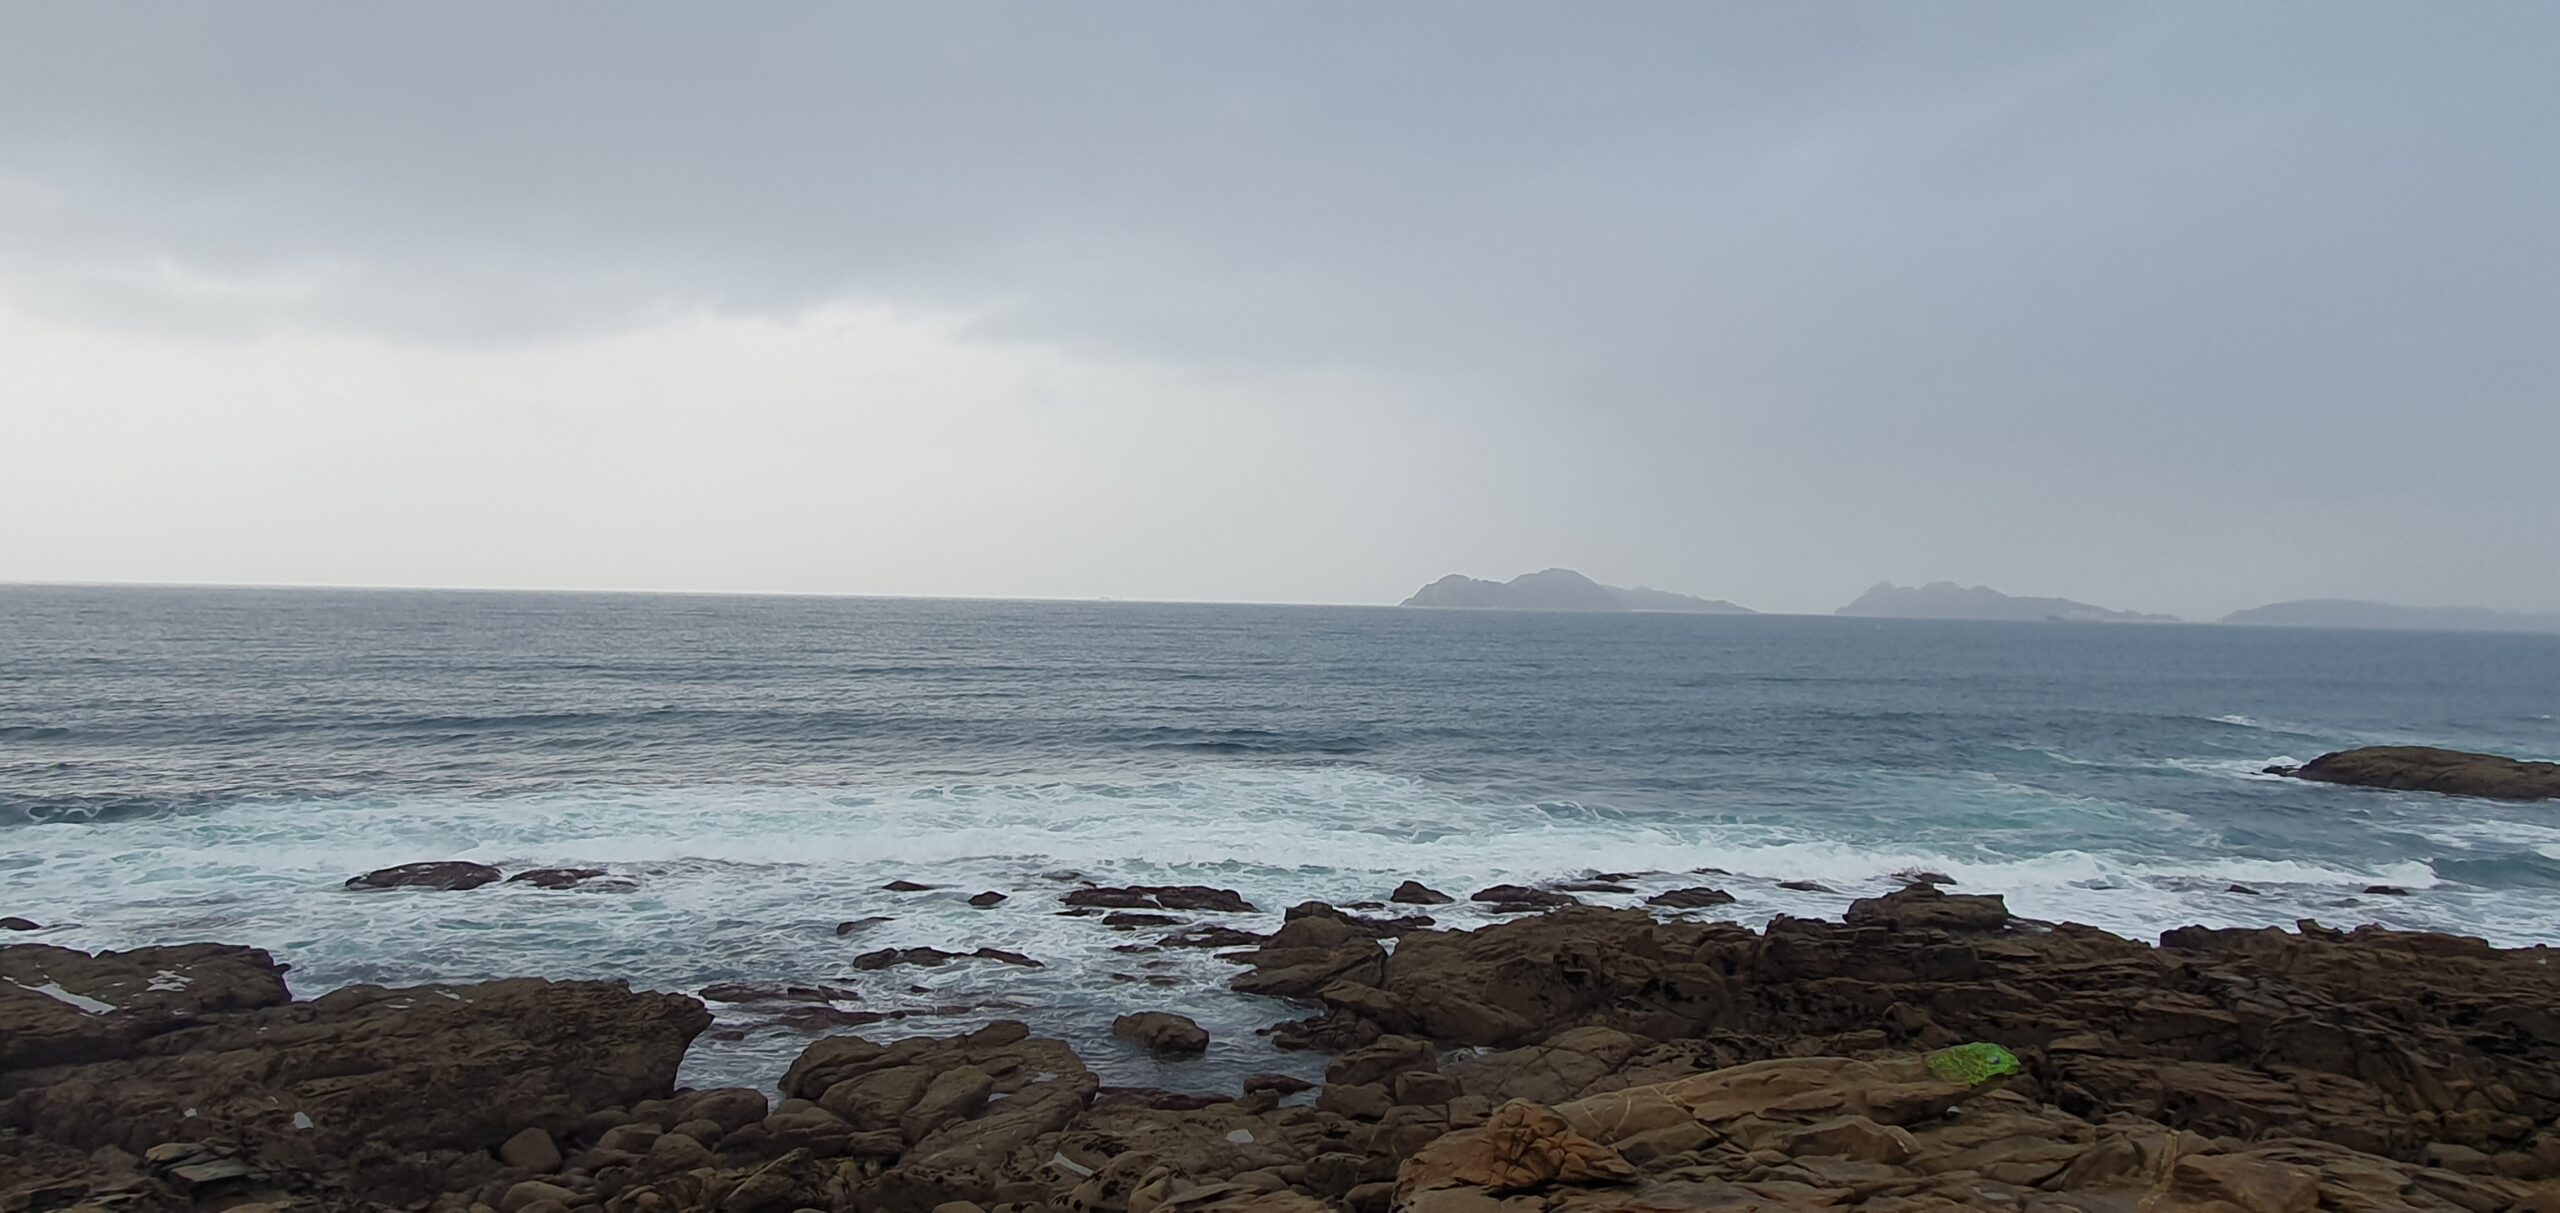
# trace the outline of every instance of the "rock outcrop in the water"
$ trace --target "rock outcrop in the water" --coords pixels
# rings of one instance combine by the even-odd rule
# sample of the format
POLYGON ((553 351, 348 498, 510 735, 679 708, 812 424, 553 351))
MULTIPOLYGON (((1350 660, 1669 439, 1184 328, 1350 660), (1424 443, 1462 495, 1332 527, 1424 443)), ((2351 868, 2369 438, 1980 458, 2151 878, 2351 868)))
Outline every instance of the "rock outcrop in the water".
POLYGON ((2328 753, 2296 767, 2270 767, 2267 772, 2318 782, 2408 791, 2422 791, 2520 801, 2560 799, 2560 763, 2518 760, 2506 757, 2421 746, 2378 746, 2328 753))
POLYGON ((2064 598, 2012 596, 1983 586, 1966 587, 1943 581, 1910 588, 1883 581, 1870 588, 1858 599, 1834 611, 1840 616, 1973 620, 2091 622, 2178 622, 2174 616, 2111 609, 2064 598))
MULTIPOLYGON (((207 946, 88 957, 59 948, 0 946, 0 1212, 244 1209, 434 1213, 1327 1213, 1666 1213, 1690 1209, 2214 1213, 2560 1210, 2560 969, 2547 949, 2500 950, 2462 937, 2382 931, 2177 929, 2153 946, 2084 927, 2017 921, 1998 897, 1915 888, 1855 903, 1847 923, 1779 919, 1764 931, 1577 906, 1470 931, 1408 930, 1391 953, 1349 916, 1303 906, 1246 961, 1238 986, 1297 998, 1321 1016, 1282 1038, 1334 1050, 1312 1104, 1280 1102, 1305 1081, 1257 1074, 1230 1095, 1107 1087, 1072 1049, 1011 1021, 944 1038, 816 1040, 781 1077, 779 1104, 752 1090, 668 1092, 675 1054, 702 1021, 698 1003, 589 983, 510 982, 403 990, 356 989, 293 1004, 265 953, 207 946)), ((1119 1026, 1148 1047, 1192 1045, 1185 1021, 1138 1014, 1119 1026)))
POLYGON ((421 888, 452 891, 474 889, 501 879, 501 870, 488 865, 465 861, 428 861, 404 864, 372 871, 348 879, 343 886, 350 889, 421 888))
POLYGON ((1623 612, 1630 611, 1711 614, 1753 614, 1752 610, 1726 601, 1701 598, 1643 587, 1625 588, 1603 585, 1571 569, 1552 568, 1499 582, 1453 574, 1426 585, 1403 602, 1402 606, 1519 610, 1623 612))

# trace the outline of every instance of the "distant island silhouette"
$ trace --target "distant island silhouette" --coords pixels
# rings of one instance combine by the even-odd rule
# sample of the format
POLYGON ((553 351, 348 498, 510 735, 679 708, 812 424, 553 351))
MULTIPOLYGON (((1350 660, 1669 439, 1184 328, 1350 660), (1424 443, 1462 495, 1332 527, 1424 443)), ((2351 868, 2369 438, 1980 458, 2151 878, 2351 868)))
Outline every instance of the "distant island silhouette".
POLYGON ((1881 581, 1856 600, 1834 611, 1837 616, 2032 621, 2178 622, 2174 616, 2111 609, 2065 598, 2012 596, 1983 586, 1964 587, 1945 580, 1911 588, 1881 581))
POLYGON ((2519 632, 2560 632, 2560 614, 2515 613, 2474 606, 2417 607, 2362 600, 2336 599, 2307 599, 2274 603, 2227 614, 2219 622, 2236 625, 2271 625, 2328 628, 2519 632))
POLYGON ((1566 611, 1667 612, 1701 614, 1755 614, 1739 604, 1642 587, 1626 588, 1603 585, 1571 569, 1551 568, 1498 582, 1453 573, 1423 587, 1399 605, 1410 607, 1566 611))
MULTIPOLYGON (((1410 607, 1540 611, 1631 612, 1743 615, 1760 613, 1736 603, 1650 588, 1606 586, 1573 569, 1554 567, 1498 581, 1452 573, 1422 587, 1399 605, 1410 607)), ((2047 622, 2187 623, 2173 615, 2117 609, 2066 598, 2011 595, 1986 586, 1965 586, 1948 580, 1907 587, 1885 580, 1831 613, 1840 617, 2047 622)), ((2560 633, 2560 614, 2511 612, 2475 606, 2415 607, 2366 600, 2306 599, 2279 602, 2232 612, 2213 622, 2229 625, 2361 629, 2560 633)))

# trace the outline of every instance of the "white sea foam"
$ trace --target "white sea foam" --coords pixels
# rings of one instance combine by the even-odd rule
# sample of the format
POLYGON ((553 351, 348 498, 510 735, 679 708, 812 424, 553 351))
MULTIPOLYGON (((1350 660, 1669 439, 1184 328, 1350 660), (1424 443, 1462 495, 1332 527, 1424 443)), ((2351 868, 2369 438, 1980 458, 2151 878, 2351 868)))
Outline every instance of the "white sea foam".
MULTIPOLYGON (((1837 916, 1852 898, 1894 888, 1893 872, 1924 867, 2007 897, 2015 912, 2144 935, 2191 922, 2230 926, 2288 924, 2301 917, 2461 929, 2506 943, 2553 941, 2554 898, 2446 887, 2415 857, 2360 866, 2217 853, 2212 831, 2180 814, 1989 779, 1878 784, 1873 803, 1781 822, 1472 800, 1414 779, 1344 768, 1208 768, 1182 778, 860 789, 684 788, 563 792, 501 799, 360 797, 319 803, 260 802, 139 820, 12 829, 15 895, 67 925, 52 938, 75 947, 115 947, 209 939, 267 947, 292 964, 302 994, 357 981, 460 981, 515 974, 627 978, 644 987, 692 991, 716 981, 825 982, 859 989, 861 1009, 915 1013, 865 1033, 940 1031, 1010 1015, 1074 1039, 1120 1080, 1197 1083, 1305 1061, 1272 1056, 1250 1033, 1290 1011, 1225 991, 1232 967, 1194 949, 1131 956, 1112 947, 1148 939, 1056 913, 1056 898, 1079 877, 1105 883, 1200 883, 1240 889, 1261 912, 1197 917, 1267 931, 1294 900, 1373 900, 1407 877, 1453 892, 1602 871, 1639 872, 1637 894, 1588 898, 1623 905, 1659 890, 1707 882, 1737 896, 1713 915, 1757 923, 1776 915, 1837 916), (502 884, 467 892, 342 890, 347 875, 416 859, 471 859, 506 867, 603 865, 638 882, 629 892, 550 891, 502 884), (1170 1072, 1107 1036, 1109 1017, 1139 1004, 1192 1013, 1217 1039, 1207 1064, 1170 1072), (1047 962, 1036 971, 981 961, 855 973, 852 956, 877 947, 1014 949, 1047 962), (1898 802, 1957 795, 1953 824, 1925 828, 1883 815, 1898 802), (2369 882, 2429 890, 2424 897, 2348 900, 2369 882), (842 939, 836 923, 877 915, 893 920, 842 939), (976 910, 964 898, 983 889, 1009 893, 1003 906, 976 910), (905 895, 880 888, 900 877, 948 887, 905 895), (1818 881, 1828 892, 1778 889, 1779 881, 1818 881), (2236 881, 2260 895, 2223 894, 2236 881)), ((758 1028, 751 1007, 714 1008, 748 1038, 697 1044, 690 1080, 768 1082, 808 1037, 758 1028)), ((1464 903, 1429 911, 1452 926, 1492 920, 1464 903)))

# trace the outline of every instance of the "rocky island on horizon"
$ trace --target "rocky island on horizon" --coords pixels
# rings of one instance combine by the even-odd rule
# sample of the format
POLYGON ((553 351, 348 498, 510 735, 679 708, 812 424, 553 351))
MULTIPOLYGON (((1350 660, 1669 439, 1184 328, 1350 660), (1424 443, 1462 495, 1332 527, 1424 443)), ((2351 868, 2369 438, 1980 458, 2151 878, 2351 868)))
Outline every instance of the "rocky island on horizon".
POLYGON ((1871 587, 1858 599, 1834 611, 1836 615, 1852 617, 2073 622, 2180 622, 2175 616, 2112 609, 2064 598, 2012 596, 1984 586, 1965 587, 1946 580, 1908 588, 1885 580, 1871 587))
POLYGON ((2477 606, 2415 607, 2368 600, 2340 599, 2303 599, 2279 602, 2233 612, 2219 619, 2222 624, 2348 629, 2560 633, 2560 613, 2532 613, 2501 611, 2477 606))
POLYGON ((1644 587, 1625 588, 1603 585, 1571 569, 1551 568, 1498 582, 1453 573, 1427 585, 1399 604, 1409 607, 1559 611, 1650 612, 1708 614, 1755 614, 1752 610, 1727 601, 1702 598, 1644 587))

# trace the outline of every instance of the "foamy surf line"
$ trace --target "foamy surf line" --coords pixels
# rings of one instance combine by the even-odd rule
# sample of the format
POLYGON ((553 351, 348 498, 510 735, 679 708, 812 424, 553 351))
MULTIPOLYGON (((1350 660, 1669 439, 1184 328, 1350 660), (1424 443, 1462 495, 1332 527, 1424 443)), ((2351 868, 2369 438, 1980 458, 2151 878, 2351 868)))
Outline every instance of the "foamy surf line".
MULTIPOLYGON (((1836 918, 1853 898, 1896 888, 1901 871, 1929 869, 1967 889, 2002 893, 2023 917, 2080 921, 2141 938, 2177 925, 2288 925, 2300 917, 2462 931, 2505 944, 2550 942, 2560 896, 2456 887, 2413 859, 2350 868, 2295 859, 2135 854, 2090 846, 2002 856, 1878 827, 1871 836, 1820 835, 1813 824, 1630 814, 1574 805, 1483 804, 1418 781, 1352 768, 1210 771, 1186 778, 830 791, 708 788, 562 793, 495 799, 360 798, 300 803, 257 802, 151 819, 10 829, 12 912, 60 924, 37 938, 87 949, 210 939, 266 947, 294 966, 304 995, 355 982, 463 981, 521 974, 624 978, 645 987, 697 992, 722 982, 828 984, 856 991, 842 1009, 905 1015, 860 1030, 887 1036, 1015 1016, 1097 1049, 1121 1079, 1152 1081, 1155 1064, 1109 1041, 1110 1016, 1143 1006, 1191 1013, 1220 1040, 1202 1076, 1304 1064, 1264 1049, 1251 1031, 1290 1012, 1225 989, 1234 968, 1200 948, 1139 952, 1154 936, 1058 915, 1060 895, 1079 884, 1205 884, 1240 891, 1257 912, 1181 917, 1267 932, 1296 901, 1374 901, 1408 878, 1463 897, 1484 886, 1627 873, 1629 893, 1581 893, 1592 904, 1630 906, 1667 889, 1711 884, 1737 900, 1695 915, 1760 925, 1779 914, 1836 918), (501 884, 464 892, 343 890, 353 873, 421 859, 467 859, 502 867, 597 866, 629 880, 625 892, 553 891, 501 884), (853 958, 872 949, 917 946, 1021 952, 1041 969, 982 962, 858 972, 853 958), (905 894, 882 887, 899 879, 941 887, 905 894), (2414 891, 2409 897, 2363 895, 2377 883, 2414 891), (968 904, 981 891, 1006 894, 994 908, 968 904), (839 923, 885 919, 840 937, 839 923)), ((766 1081, 809 1036, 760 1021, 754 1009, 727 1005, 693 1059, 693 1081, 766 1081)), ((1446 926, 1476 926, 1496 916, 1467 903, 1426 910, 1446 926)), ((2077 807, 2114 827, 2149 818, 2093 803, 2077 807)))

